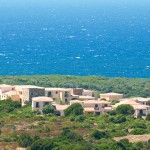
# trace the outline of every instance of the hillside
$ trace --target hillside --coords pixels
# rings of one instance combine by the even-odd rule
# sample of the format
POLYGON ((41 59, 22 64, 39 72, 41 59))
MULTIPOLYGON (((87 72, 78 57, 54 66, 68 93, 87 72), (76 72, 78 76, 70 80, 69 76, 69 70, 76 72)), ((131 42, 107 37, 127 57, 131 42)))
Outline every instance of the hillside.
POLYGON ((52 114, 46 115, 37 115, 37 111, 32 111, 30 106, 21 107, 18 102, 13 102, 9 100, 0 101, 0 149, 15 150, 17 146, 28 147, 28 150, 65 150, 115 150, 127 150, 131 149, 138 150, 149 150, 150 144, 150 120, 150 115, 148 120, 144 120, 140 117, 136 119, 129 115, 124 115, 116 113, 117 114, 113 113, 97 116, 91 114, 87 115, 81 115, 75 116, 71 115, 66 117, 59 117, 52 114), (142 134, 145 138, 141 138, 142 134), (126 136, 123 138, 121 137, 126 136), (134 142, 136 143, 129 143, 134 142))

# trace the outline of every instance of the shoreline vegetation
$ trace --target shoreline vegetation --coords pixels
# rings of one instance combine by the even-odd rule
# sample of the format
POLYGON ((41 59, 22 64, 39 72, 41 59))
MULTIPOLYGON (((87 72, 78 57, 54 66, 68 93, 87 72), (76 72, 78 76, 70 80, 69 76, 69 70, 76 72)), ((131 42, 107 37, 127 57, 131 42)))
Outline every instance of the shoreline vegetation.
POLYGON ((74 88, 81 88, 93 90, 98 91, 98 93, 107 93, 111 92, 120 93, 124 94, 124 97, 150 97, 150 78, 125 78, 115 77, 117 78, 98 76, 77 76, 57 75, 33 75, 31 76, 0 76, 0 84, 20 85, 35 85, 45 87, 55 87, 74 88))

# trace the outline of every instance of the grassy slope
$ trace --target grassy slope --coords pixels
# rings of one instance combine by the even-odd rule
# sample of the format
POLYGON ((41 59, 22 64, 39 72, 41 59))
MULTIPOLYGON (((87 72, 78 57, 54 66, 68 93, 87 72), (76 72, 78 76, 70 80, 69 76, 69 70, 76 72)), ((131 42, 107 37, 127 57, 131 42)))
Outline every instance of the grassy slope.
POLYGON ((117 92, 122 93, 126 96, 125 97, 139 96, 146 97, 150 97, 150 79, 136 78, 112 78, 97 76, 70 76, 52 75, 42 75, 38 76, 0 76, 0 84, 4 83, 7 84, 26 84, 37 85, 47 87, 68 87, 66 88, 73 87, 78 87, 82 88, 96 90, 100 92, 98 93, 111 92, 117 92))
MULTIPOLYGON (((17 146, 17 136, 20 135, 25 132, 32 136, 36 135, 41 137, 42 138, 52 137, 56 138, 60 136, 63 128, 66 127, 70 128, 73 131, 80 135, 87 141, 92 141, 93 144, 99 146, 97 145, 102 146, 103 142, 105 143, 116 143, 112 140, 115 136, 116 137, 124 136, 133 134, 128 131, 132 130, 137 129, 137 128, 145 132, 140 133, 142 134, 150 134, 150 121, 146 121, 140 118, 136 119, 134 119, 130 116, 126 116, 126 121, 121 123, 114 123, 113 119, 118 120, 123 115, 119 115, 113 116, 107 114, 102 116, 92 116, 94 115, 85 116, 83 121, 78 120, 77 121, 78 117, 74 117, 75 121, 71 121, 71 117, 67 117, 45 116, 37 116, 31 111, 31 107, 29 105, 28 107, 20 108, 16 109, 13 111, 9 113, 5 112, 7 110, 3 108, 0 112, 0 125, 1 129, 0 140, 0 145, 2 148, 2 144, 7 146, 7 150, 12 144, 12 142, 14 142, 13 144, 17 146), (94 130, 106 131, 109 135, 109 137, 104 139, 98 140, 95 139, 91 136, 94 130)), ((4 106, 5 105, 5 101, 0 101, 0 106, 4 106)))

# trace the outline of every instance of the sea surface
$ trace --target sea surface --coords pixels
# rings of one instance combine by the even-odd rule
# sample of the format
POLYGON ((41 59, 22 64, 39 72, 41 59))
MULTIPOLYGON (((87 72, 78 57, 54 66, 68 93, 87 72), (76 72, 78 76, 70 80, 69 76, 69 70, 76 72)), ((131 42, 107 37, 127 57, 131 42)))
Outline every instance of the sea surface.
POLYGON ((0 0, 0 75, 24 75, 47 74, 85 75, 99 75, 113 77, 139 77, 150 78, 150 1, 146 0, 133 1, 125 0, 71 0, 27 0, 23 2, 19 0, 0 0))

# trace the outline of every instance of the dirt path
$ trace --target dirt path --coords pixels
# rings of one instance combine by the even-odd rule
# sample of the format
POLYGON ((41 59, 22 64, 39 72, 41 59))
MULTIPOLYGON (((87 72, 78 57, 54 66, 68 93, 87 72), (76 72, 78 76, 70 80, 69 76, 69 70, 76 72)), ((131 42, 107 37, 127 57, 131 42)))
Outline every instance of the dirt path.
POLYGON ((130 143, 131 141, 132 143, 135 142, 141 142, 148 141, 150 138, 150 134, 146 134, 144 135, 130 135, 121 137, 117 137, 113 138, 114 140, 119 141, 123 139, 128 139, 130 143))

